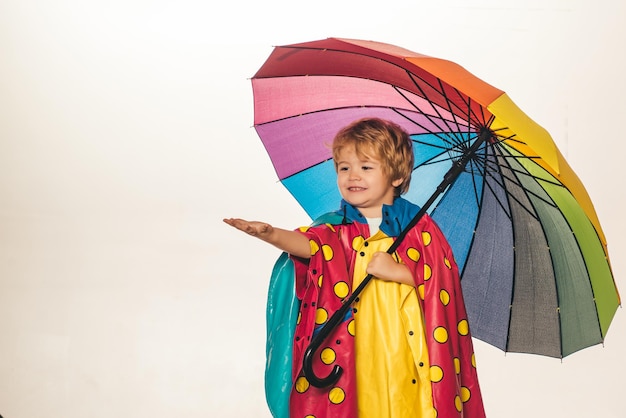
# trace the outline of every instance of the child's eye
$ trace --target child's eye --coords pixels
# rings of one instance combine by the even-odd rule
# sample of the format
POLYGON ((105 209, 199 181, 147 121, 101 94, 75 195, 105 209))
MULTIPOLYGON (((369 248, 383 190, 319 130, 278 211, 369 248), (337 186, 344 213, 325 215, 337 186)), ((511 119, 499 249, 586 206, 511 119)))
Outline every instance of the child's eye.
POLYGON ((370 170, 374 167, 368 166, 363 166, 362 169, 365 170, 370 170))
POLYGON ((346 166, 342 167, 341 166, 337 169, 340 171, 347 171, 348 169, 348 167, 344 167, 346 166))

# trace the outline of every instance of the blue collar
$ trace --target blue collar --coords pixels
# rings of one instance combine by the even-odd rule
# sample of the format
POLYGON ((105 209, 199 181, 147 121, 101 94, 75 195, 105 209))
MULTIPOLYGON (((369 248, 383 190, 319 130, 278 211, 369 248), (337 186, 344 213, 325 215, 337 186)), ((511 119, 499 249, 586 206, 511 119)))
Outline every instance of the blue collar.
MULTIPOLYGON (((383 205, 382 211, 383 216, 380 228, 382 232, 391 237, 399 235, 406 225, 410 223, 413 218, 419 211, 420 207, 400 197, 396 197, 392 205, 383 205)), ((368 223, 366 219, 359 210, 344 200, 341 200, 341 209, 334 213, 342 217, 344 223, 350 223, 355 222, 364 224, 368 223)))

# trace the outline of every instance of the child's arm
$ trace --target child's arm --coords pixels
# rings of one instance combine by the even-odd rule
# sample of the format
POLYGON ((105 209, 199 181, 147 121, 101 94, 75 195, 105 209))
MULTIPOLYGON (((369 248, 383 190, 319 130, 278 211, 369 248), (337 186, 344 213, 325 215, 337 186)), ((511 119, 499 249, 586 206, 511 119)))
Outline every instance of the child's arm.
POLYGON ((229 218, 222 220, 227 224, 273 245, 278 248, 294 256, 307 259, 311 257, 311 251, 309 241, 307 237, 299 232, 276 228, 267 223, 255 221, 250 221, 234 218, 229 218))
POLYGON ((415 286, 414 280, 410 270, 406 265, 396 262, 391 255, 385 252, 375 252, 366 269, 366 272, 382 280, 395 282, 415 286))

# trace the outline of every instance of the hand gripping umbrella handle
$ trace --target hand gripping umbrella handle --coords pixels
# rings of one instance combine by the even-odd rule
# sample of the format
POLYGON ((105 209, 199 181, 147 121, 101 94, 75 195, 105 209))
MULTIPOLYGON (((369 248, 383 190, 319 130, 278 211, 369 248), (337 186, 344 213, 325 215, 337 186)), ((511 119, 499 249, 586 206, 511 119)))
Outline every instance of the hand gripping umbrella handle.
MULTIPOLYGON (((314 336, 311 342, 305 351, 303 359, 303 371, 306 378, 312 386, 319 388, 324 388, 336 383, 341 376, 343 370, 339 365, 335 365, 329 375, 323 378, 316 376, 313 370, 313 363, 314 355, 328 336, 345 317, 352 304, 365 287, 373 277, 369 273, 352 293, 350 297, 344 301, 342 305, 320 329, 314 336)), ((412 225, 402 232, 386 252, 393 254, 412 225)), ((426 209, 421 209, 411 222, 413 227, 426 212, 426 209)))
MULTIPOLYGON (((306 378, 313 387, 322 388, 327 387, 337 382, 344 370, 336 364, 329 375, 323 378, 316 376, 313 370, 313 361, 315 353, 334 329, 345 317, 352 304, 372 278, 372 274, 368 274, 350 296, 314 336, 306 350, 303 359, 303 371, 306 378)), ((440 195, 452 184, 465 168, 468 162, 479 148, 491 135, 491 131, 487 128, 483 128, 478 138, 452 166, 444 176, 443 180, 433 194, 401 232, 387 251, 390 255, 395 252, 410 230, 415 226, 440 195)))

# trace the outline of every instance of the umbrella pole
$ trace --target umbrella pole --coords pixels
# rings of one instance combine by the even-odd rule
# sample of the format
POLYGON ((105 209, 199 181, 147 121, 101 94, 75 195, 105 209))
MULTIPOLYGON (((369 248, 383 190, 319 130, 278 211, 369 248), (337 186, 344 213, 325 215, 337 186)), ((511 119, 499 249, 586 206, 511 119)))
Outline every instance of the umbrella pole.
MULTIPOLYGON (((314 336, 306 350, 303 359, 303 372, 310 384, 318 388, 323 388, 334 384, 341 376, 343 369, 336 364, 329 375, 323 378, 316 376, 313 370, 313 360, 315 353, 333 330, 345 317, 352 304, 365 287, 369 283, 373 276, 368 274, 350 296, 314 336)), ((428 200, 402 231, 387 251, 388 254, 393 254, 409 232, 420 220, 430 207, 437 199, 457 178, 464 170, 467 164, 484 142, 491 136, 491 131, 485 126, 481 131, 478 138, 452 166, 444 176, 442 181, 428 200)))

